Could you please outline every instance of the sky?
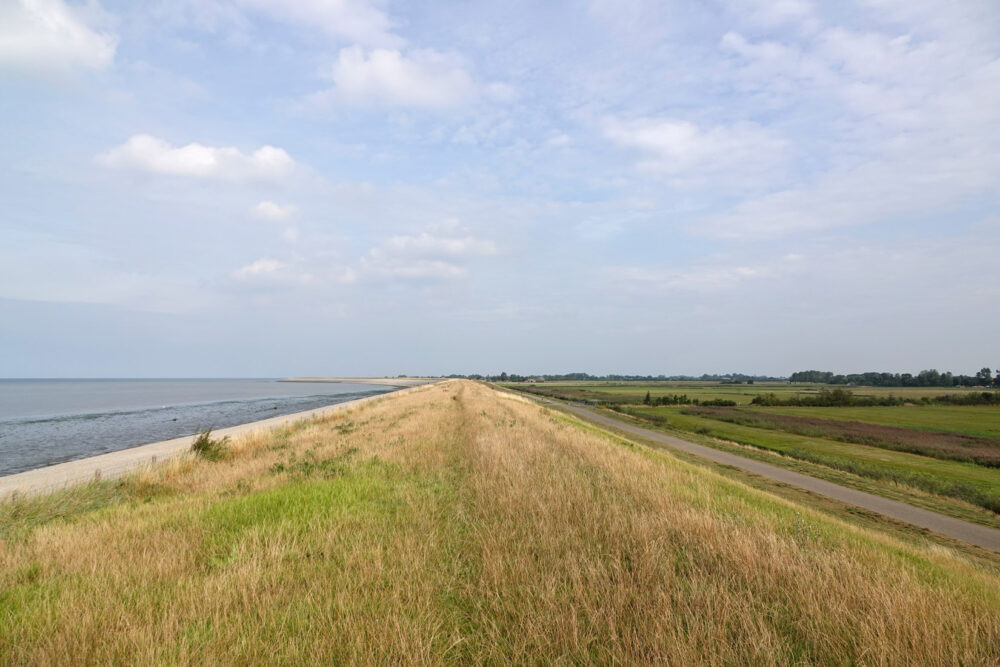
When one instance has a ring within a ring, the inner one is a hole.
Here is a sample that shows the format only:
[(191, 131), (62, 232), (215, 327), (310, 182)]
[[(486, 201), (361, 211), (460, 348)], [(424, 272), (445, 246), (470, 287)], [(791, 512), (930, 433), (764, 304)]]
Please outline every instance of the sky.
[(1000, 363), (1000, 4), (996, 0), (812, 2), (801, 0), (382, 1), (378, 0), (0, 0), (0, 377), (226, 377), (569, 372), (659, 374), (742, 373), (784, 375), (801, 369), (971, 372)]

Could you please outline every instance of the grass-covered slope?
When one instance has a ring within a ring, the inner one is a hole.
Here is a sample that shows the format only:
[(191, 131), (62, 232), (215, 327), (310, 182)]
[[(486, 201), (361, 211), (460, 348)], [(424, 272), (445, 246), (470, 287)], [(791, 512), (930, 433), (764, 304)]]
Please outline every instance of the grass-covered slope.
[(0, 663), (184, 663), (569, 661), (707, 663), (857, 663), (995, 664), (1000, 658), (1000, 574), (939, 547), (918, 548), (859, 530), (651, 450), (619, 441), (519, 399), (467, 382), (452, 382), (385, 399), (337, 417), (234, 443), (234, 454), (221, 462), (183, 460), (119, 483), (109, 482), (0, 508)]

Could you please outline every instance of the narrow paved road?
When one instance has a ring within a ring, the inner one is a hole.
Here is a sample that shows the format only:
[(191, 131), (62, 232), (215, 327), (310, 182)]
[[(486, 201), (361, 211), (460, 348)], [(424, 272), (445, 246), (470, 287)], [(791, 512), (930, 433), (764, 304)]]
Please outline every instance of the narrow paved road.
[(1000, 552), (1000, 530), (968, 522), (861, 491), (849, 488), (779, 467), (700, 445), (654, 430), (641, 427), (580, 406), (554, 403), (591, 422), (673, 447), (719, 463), (731, 466), (824, 496), (882, 514), (889, 517), (956, 539), (991, 550)]

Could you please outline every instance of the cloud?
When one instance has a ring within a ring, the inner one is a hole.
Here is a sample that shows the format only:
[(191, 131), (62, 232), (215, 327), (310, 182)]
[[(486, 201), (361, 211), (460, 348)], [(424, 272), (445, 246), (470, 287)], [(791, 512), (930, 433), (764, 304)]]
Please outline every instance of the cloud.
[(233, 276), (238, 279), (244, 280), (262, 276), (272, 276), (286, 268), (285, 264), (277, 260), (264, 258), (266, 259), (259, 259), (233, 272)]
[(496, 255), (499, 250), (493, 241), (469, 236), (439, 236), (425, 232), (418, 235), (398, 235), (389, 238), (381, 245), (371, 249), (361, 261), (362, 272), (370, 277), (378, 279), (426, 280), (447, 280), (461, 278), (467, 275), (467, 263), (477, 257)]
[[(774, 277), (784, 272), (784, 267), (764, 265), (709, 265), (683, 269), (674, 269), (659, 267), (615, 267), (604, 271), (606, 282), (640, 293), (675, 291), (696, 292), (715, 292), (734, 288), (750, 281)], [(800, 259), (791, 255), (786, 261), (793, 263)]]
[(729, 5), (729, 11), (737, 15), (744, 22), (752, 26), (767, 27), (774, 27), (786, 24), (795, 24), (807, 29), (814, 29), (818, 22), (814, 4), (805, 0), (736, 0)]
[(7, 0), (0, 4), (0, 66), (20, 70), (49, 71), (63, 71), (77, 69), (103, 70), (113, 63), (117, 45), (117, 37), (110, 33), (99, 31), (89, 24), (98, 22), (99, 10), (94, 6), (88, 11), (70, 7), (60, 0)]
[(479, 255), (495, 255), (498, 251), (494, 241), (475, 238), (471, 236), (459, 237), (437, 237), (425, 232), (417, 236), (409, 236), (403, 235), (391, 237), (384, 246), (386, 250), (399, 255), (439, 257), (463, 257)]
[(292, 264), (272, 258), (261, 258), (232, 272), (230, 276), (238, 282), (248, 285), (259, 287), (276, 287), (305, 286), (315, 282), (315, 277), (296, 263)]
[(331, 93), (334, 97), (350, 104), (361, 106), (394, 106), (433, 109), (442, 109), (457, 106), (473, 97), (477, 90), (471, 77), (462, 67), (457, 58), (431, 50), (417, 50), (406, 56), (397, 50), (375, 49), (368, 52), (357, 46), (341, 50), (332, 72), (334, 87)]
[(59, 303), (118, 305), (145, 312), (188, 312), (214, 306), (212, 294), (199, 279), (189, 274), (158, 273), (151, 265), (139, 263), (132, 267), (124, 266), (118, 258), (97, 248), (46, 233), (6, 231), (0, 247), (0, 298)]
[(174, 147), (162, 140), (148, 135), (134, 135), (125, 143), (95, 157), (98, 163), (109, 168), (128, 169), (161, 174), (230, 180), (276, 179), (286, 175), (292, 170), (295, 164), (291, 157), (282, 149), (271, 146), (264, 146), (248, 154), (234, 147), (214, 147), (193, 143), (180, 147)]
[(368, 46), (397, 47), (402, 45), (404, 40), (391, 32), (392, 24), (386, 13), (367, 0), (238, 0), (239, 5), (260, 12), (278, 20), (319, 30), (333, 37)]
[(691, 122), (668, 118), (640, 118), (628, 120), (609, 118), (604, 121), (604, 136), (617, 145), (637, 150), (646, 156), (638, 163), (641, 169), (668, 175), (676, 184), (695, 184), (704, 182), (707, 177), (726, 172), (743, 172), (748, 179), (759, 178), (762, 171), (777, 168), (786, 156), (786, 142), (772, 131), (750, 122), (702, 127)]
[(260, 202), (251, 209), (252, 214), (259, 218), (268, 220), (277, 221), (285, 220), (292, 216), (296, 211), (296, 207), (291, 205), (280, 205), (273, 202), (264, 200)]
[(808, 140), (814, 144), (813, 155), (824, 155), (825, 167), (778, 190), (740, 202), (728, 210), (702, 217), (696, 224), (697, 231), (722, 238), (770, 238), (860, 224), (894, 224), (933, 215), (996, 188), (990, 177), (1000, 169), (1000, 136), (994, 131), (1000, 122), (1000, 62), (996, 58), (998, 39), (983, 37), (976, 23), (959, 8), (935, 12), (935, 22), (925, 22), (911, 32), (897, 32), (905, 23), (896, 13), (913, 9), (909, 5), (884, 2), (877, 9), (895, 24), (895, 32), (883, 32), (870, 26), (863, 31), (839, 27), (818, 30), (803, 46), (773, 41), (751, 42), (733, 31), (724, 36), (720, 46), (736, 56), (735, 82), (747, 95), (759, 95), (784, 112), (810, 108), (814, 116)]

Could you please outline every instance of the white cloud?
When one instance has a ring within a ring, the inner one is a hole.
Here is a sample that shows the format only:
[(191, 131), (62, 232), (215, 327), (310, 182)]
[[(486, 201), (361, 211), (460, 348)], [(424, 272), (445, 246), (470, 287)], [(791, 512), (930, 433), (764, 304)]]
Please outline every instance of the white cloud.
[(369, 46), (397, 47), (402, 45), (403, 39), (392, 33), (390, 20), (386, 13), (368, 0), (238, 0), (239, 5), (268, 15), (275, 19), (319, 30), (330, 36)]
[(275, 221), (285, 220), (292, 216), (296, 211), (296, 207), (292, 205), (280, 205), (270, 201), (266, 200), (260, 202), (250, 210), (258, 218)]
[(248, 285), (268, 287), (281, 286), (305, 286), (314, 282), (314, 276), (295, 264), (291, 264), (272, 258), (261, 258), (232, 272), (231, 276), (237, 281)]
[(250, 264), (240, 268), (233, 273), (234, 277), (241, 280), (251, 278), (262, 276), (268, 276), (276, 274), (284, 269), (286, 265), (278, 260), (262, 258), (255, 261)]
[(760, 265), (756, 266), (726, 266), (703, 266), (684, 269), (673, 269), (658, 267), (617, 267), (605, 271), (606, 281), (640, 292), (684, 291), (701, 292), (711, 292), (730, 289), (749, 281), (776, 276), (779, 272), (777, 267)]
[(808, 29), (816, 27), (818, 20), (816, 16), (814, 3), (804, 0), (736, 0), (730, 4), (729, 9), (740, 17), (742, 21), (754, 26), (767, 27), (774, 27), (789, 23), (796, 24)]
[(786, 155), (786, 142), (773, 132), (754, 123), (743, 123), (702, 127), (688, 121), (665, 118), (642, 118), (627, 120), (611, 118), (605, 120), (604, 131), (606, 138), (621, 146), (638, 150), (647, 156), (638, 164), (642, 169), (667, 174), (678, 184), (703, 182), (706, 177), (723, 172), (743, 172), (747, 178), (759, 178), (763, 170), (777, 168)]
[(100, 31), (92, 25), (101, 15), (96, 6), (87, 7), (88, 11), (68, 6), (60, 0), (4, 0), (0, 5), (0, 67), (44, 71), (62, 71), (80, 68), (99, 70), (105, 69), (113, 62), (117, 45), (117, 37), (110, 33)]
[(457, 58), (431, 50), (417, 50), (407, 56), (396, 50), (377, 49), (367, 52), (360, 47), (355, 46), (341, 50), (332, 72), (334, 87), (332, 94), (338, 99), (359, 106), (378, 105), (441, 109), (456, 106), (472, 98), (476, 91), (471, 77), (463, 68)]
[(1000, 170), (1000, 135), (994, 130), (1000, 123), (1000, 61), (995, 59), (1000, 39), (983, 37), (972, 12), (957, 6), (932, 12), (934, 20), (907, 27), (904, 14), (914, 8), (905, 3), (880, 2), (878, 7), (896, 32), (867, 28), (864, 32), (840, 27), (821, 29), (802, 47), (773, 41), (751, 42), (732, 31), (723, 37), (722, 47), (738, 56), (735, 81), (747, 93), (768, 98), (775, 107), (792, 111), (811, 103), (827, 124), (815, 124), (808, 138), (828, 151), (828, 168), (764, 196), (744, 200), (729, 210), (702, 218), (697, 224), (700, 232), (722, 237), (772, 237), (851, 225), (889, 223), (938, 213), (959, 202), (996, 187), (991, 176)]
[(98, 304), (123, 306), (145, 312), (188, 312), (214, 306), (212, 296), (199, 279), (189, 274), (175, 275), (160, 272), (149, 266), (126, 267), (109, 254), (95, 248), (45, 233), (6, 231), (0, 249), (0, 298), (61, 303)]
[(175, 147), (160, 139), (147, 135), (135, 135), (125, 143), (97, 156), (95, 161), (106, 167), (144, 171), (161, 174), (233, 180), (274, 179), (288, 174), (295, 164), (291, 157), (282, 149), (266, 145), (248, 154), (234, 147), (214, 147), (193, 143), (180, 147)]
[(490, 240), (479, 239), (471, 236), (459, 237), (442, 237), (434, 236), (425, 232), (417, 236), (400, 235), (391, 237), (386, 243), (384, 247), (386, 251), (401, 255), (439, 257), (463, 257), (479, 255), (493, 255), (497, 253), (496, 244)]
[(449, 280), (461, 278), (467, 275), (467, 268), (452, 263), (438, 260), (416, 260), (387, 257), (373, 251), (368, 257), (362, 259), (362, 268), (369, 276), (379, 279), (398, 279), (406, 281), (439, 280)]
[(425, 280), (446, 280), (464, 277), (468, 272), (466, 264), (478, 257), (490, 256), (499, 253), (494, 241), (468, 236), (439, 236), (425, 232), (418, 235), (399, 235), (391, 237), (381, 245), (371, 249), (361, 261), (362, 272), (376, 279)]

